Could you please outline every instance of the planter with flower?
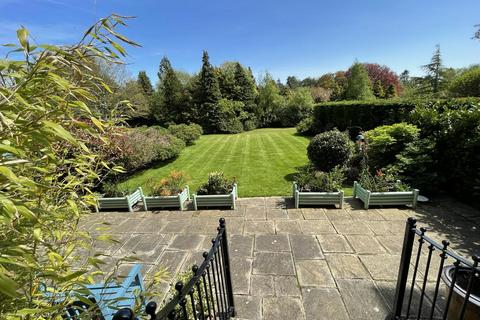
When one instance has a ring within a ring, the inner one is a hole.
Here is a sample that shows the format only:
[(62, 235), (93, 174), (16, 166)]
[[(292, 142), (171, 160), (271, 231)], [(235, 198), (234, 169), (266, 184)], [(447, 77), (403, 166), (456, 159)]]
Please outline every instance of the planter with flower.
[(234, 178), (233, 180), (227, 179), (223, 172), (211, 172), (208, 177), (208, 181), (198, 189), (197, 194), (193, 194), (193, 201), (195, 211), (200, 207), (230, 207), (231, 209), (235, 209), (235, 201), (238, 196), (237, 185)]
[(365, 209), (367, 209), (372, 205), (411, 205), (414, 209), (416, 206), (419, 193), (419, 189), (412, 189), (407, 185), (396, 179), (390, 174), (384, 174), (381, 170), (377, 170), (375, 175), (370, 174), (366, 168), (360, 173), (359, 180), (354, 182), (353, 197), (361, 200), (364, 204)]
[(340, 209), (343, 207), (344, 193), (342, 189), (342, 184), (344, 180), (344, 175), (343, 170), (338, 167), (335, 168), (329, 172), (324, 172), (316, 170), (313, 166), (309, 165), (302, 169), (296, 177), (296, 181), (293, 184), (293, 196), (296, 209), (302, 206), (338, 205)]
[(144, 207), (145, 211), (155, 208), (179, 208), (180, 210), (184, 210), (186, 201), (190, 199), (190, 195), (189, 188), (186, 184), (187, 179), (186, 175), (178, 171), (172, 171), (167, 177), (162, 179), (159, 181), (154, 181), (152, 179), (149, 183), (149, 187), (152, 195), (143, 197)]
[(106, 183), (103, 187), (103, 193), (97, 200), (97, 204), (94, 209), (98, 212), (101, 210), (123, 210), (127, 209), (128, 211), (133, 212), (133, 208), (143, 197), (143, 193), (142, 188), (139, 187), (134, 191), (132, 193), (128, 187), (120, 188), (114, 184)]

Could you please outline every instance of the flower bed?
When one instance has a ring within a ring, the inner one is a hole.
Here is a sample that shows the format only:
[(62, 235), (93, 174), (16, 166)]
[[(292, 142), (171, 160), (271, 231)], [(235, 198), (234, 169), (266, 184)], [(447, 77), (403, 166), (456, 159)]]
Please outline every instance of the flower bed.
[(99, 212), (99, 210), (118, 209), (127, 209), (131, 212), (133, 212), (133, 206), (137, 204), (141, 200), (143, 199), (143, 192), (140, 186), (137, 190), (130, 194), (123, 197), (104, 197), (98, 198), (97, 202), (96, 211)]
[(184, 210), (184, 205), (185, 201), (190, 200), (190, 195), (189, 188), (187, 185), (180, 194), (172, 196), (143, 196), (144, 208), (145, 212), (146, 211), (152, 208), (179, 208), (180, 210)]
[(343, 207), (344, 192), (341, 190), (337, 192), (301, 192), (296, 182), (293, 182), (293, 195), (295, 206), (295, 208), (299, 208), (302, 205), (306, 206), (329, 205), (339, 205), (339, 209)]
[(238, 196), (237, 189), (237, 185), (233, 184), (232, 191), (228, 194), (203, 195), (198, 195), (194, 194), (193, 197), (194, 210), (198, 210), (198, 207), (229, 207), (234, 210), (236, 207), (235, 201)]
[(414, 209), (417, 204), (417, 199), (419, 194), (419, 190), (415, 189), (411, 191), (401, 191), (379, 192), (372, 192), (369, 190), (363, 188), (359, 183), (355, 181), (353, 191), (353, 197), (361, 200), (364, 204), (364, 208), (367, 209), (372, 205), (411, 205)]

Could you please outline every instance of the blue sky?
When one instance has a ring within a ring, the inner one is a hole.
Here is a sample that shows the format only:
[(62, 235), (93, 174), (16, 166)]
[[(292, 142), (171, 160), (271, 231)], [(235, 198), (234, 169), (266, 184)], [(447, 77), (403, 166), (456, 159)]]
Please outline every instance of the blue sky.
[(301, 78), (346, 69), (356, 59), (362, 62), (375, 62), (388, 65), (397, 73), (407, 69), (413, 74), (421, 74), (420, 66), (428, 62), (436, 44), (440, 44), (446, 66), (461, 67), (480, 62), (480, 41), (472, 40), (475, 24), (480, 24), (480, 0), (350, 0), (334, 1), (312, 0), (283, 1), (279, 0), (171, 0), (122, 0), (0, 0), (0, 43), (11, 42), (18, 26), (25, 25), (38, 42), (69, 43), (74, 42), (86, 28), (100, 18), (113, 12), (136, 17), (123, 32), (130, 38), (140, 43), (143, 47), (129, 49), (128, 68), (134, 77), (139, 70), (146, 70), (155, 83), (159, 61), (165, 54), (169, 57), (174, 67), (189, 72), (196, 72), (200, 68), (202, 50), (208, 50), (213, 64), (219, 64), (227, 60), (235, 60), (251, 67), (256, 77), (267, 70), (276, 78), (284, 79), (291, 74)]

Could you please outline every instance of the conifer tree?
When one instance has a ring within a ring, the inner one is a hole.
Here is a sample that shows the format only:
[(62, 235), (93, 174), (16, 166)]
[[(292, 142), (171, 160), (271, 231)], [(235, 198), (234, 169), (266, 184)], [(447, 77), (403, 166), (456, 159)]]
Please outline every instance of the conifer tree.
[(385, 96), (385, 92), (382, 84), (380, 80), (377, 80), (374, 85), (373, 92), (375, 96), (375, 97), (380, 98), (384, 98)]
[(213, 66), (210, 64), (208, 52), (204, 50), (202, 60), (202, 67), (199, 76), (198, 82), (197, 101), (200, 108), (200, 119), (203, 129), (207, 132), (213, 132), (217, 131), (217, 126), (219, 119), (218, 101), (222, 98), (217, 77)]
[(151, 96), (153, 93), (153, 87), (150, 80), (145, 71), (140, 71), (138, 74), (137, 82), (138, 84), (142, 89), (146, 96)]
[(253, 78), (250, 73), (243, 68), (240, 63), (237, 62), (235, 66), (235, 71), (234, 75), (235, 81), (235, 85), (234, 100), (243, 102), (248, 112), (253, 111), (254, 107), (255, 100), (256, 94), (256, 87)]
[(371, 88), (371, 84), (369, 79), (368, 74), (363, 64), (355, 62), (350, 69), (350, 73), (347, 81), (347, 85), (345, 93), (345, 98), (352, 100), (368, 100), (374, 98)]
[(157, 99), (155, 101), (153, 108), (154, 115), (157, 120), (163, 124), (166, 122), (179, 122), (181, 113), (180, 111), (182, 107), (182, 99), (183, 87), (177, 76), (175, 71), (172, 67), (169, 58), (165, 57), (161, 60), (158, 74), (159, 80), (159, 90)]
[(385, 97), (388, 98), (393, 98), (397, 96), (397, 92), (395, 87), (392, 83), (387, 89), (386, 94), (385, 92)]
[(428, 80), (431, 86), (432, 93), (437, 93), (440, 89), (440, 85), (443, 79), (442, 76), (442, 72), (443, 68), (440, 50), (440, 46), (437, 45), (434, 53), (429, 64), (422, 66), (422, 69), (427, 73), (426, 80)]

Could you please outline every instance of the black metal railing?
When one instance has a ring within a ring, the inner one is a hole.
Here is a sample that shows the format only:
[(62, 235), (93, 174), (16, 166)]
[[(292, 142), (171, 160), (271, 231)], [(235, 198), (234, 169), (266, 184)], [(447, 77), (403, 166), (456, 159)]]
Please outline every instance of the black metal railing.
[(469, 300), (478, 298), (473, 296), (474, 286), (478, 288), (480, 277), (480, 270), (478, 266), (480, 258), (476, 256), (472, 256), (472, 262), (449, 250), (450, 243), (445, 240), (440, 244), (428, 237), (426, 228), (417, 228), (415, 218), (409, 218), (406, 223), (403, 246), (393, 306), (393, 319), (475, 319), (469, 317), (474, 313), (480, 317), (476, 312), (480, 312), (480, 304), (478, 308)]
[[(177, 282), (175, 286), (176, 294), (158, 313), (156, 310), (158, 305), (154, 302), (149, 302), (145, 309), (145, 313), (149, 316), (151, 320), (176, 319), (192, 319), (196, 320), (213, 319), (225, 320), (235, 316), (235, 312), (232, 283), (230, 268), (226, 224), (224, 218), (220, 218), (217, 236), (212, 241), (212, 246), (209, 252), (203, 252), (204, 261), (200, 266), (194, 265), (192, 268), (192, 276), (187, 283)], [(129, 309), (121, 309), (114, 315), (113, 320), (132, 320), (137, 319), (133, 311)]]

